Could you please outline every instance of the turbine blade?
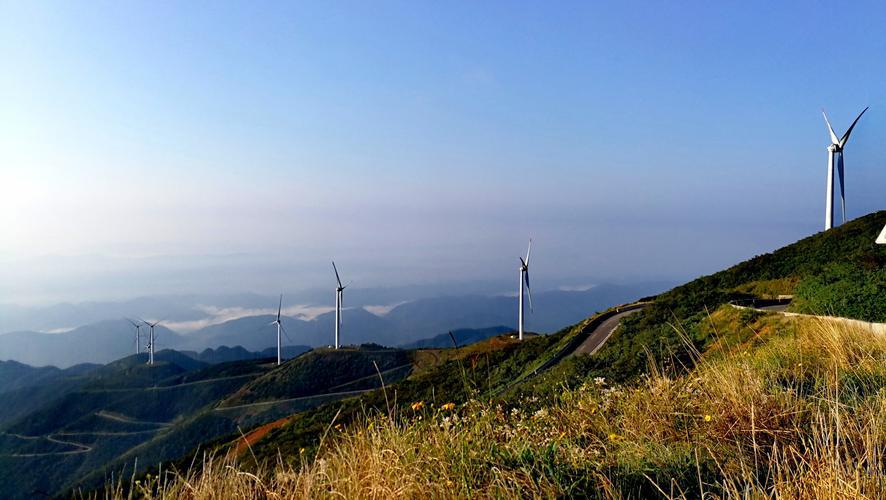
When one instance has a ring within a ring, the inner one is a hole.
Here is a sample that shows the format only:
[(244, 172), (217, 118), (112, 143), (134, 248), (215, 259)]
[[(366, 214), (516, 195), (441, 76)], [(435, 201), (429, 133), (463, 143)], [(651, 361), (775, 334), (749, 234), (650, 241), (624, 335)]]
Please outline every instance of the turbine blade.
[(343, 286), (342, 285), (339, 274), (335, 265), (334, 260), (332, 263), (335, 273), (336, 277), (339, 287)]
[(844, 168), (843, 153), (841, 149), (838, 156), (837, 167), (839, 177), (840, 189), (841, 204), (842, 216), (842, 222), (845, 223), (846, 221), (845, 191)]
[(839, 143), (841, 148), (847, 143), (850, 135), (852, 131), (856, 124), (864, 113), (870, 108), (866, 107), (856, 118), (841, 139)]
[(451, 340), (455, 348), (458, 348), (458, 344), (454, 335), (452, 331), (449, 331), (448, 333)]
[(839, 145), (841, 143), (840, 142), (830, 123), (829, 122), (828, 118), (824, 109), (822, 109), (822, 113), (826, 122), (830, 135), (833, 144)]
[(292, 339), (289, 337), (287, 332), (285, 328), (284, 328), (281, 323), (281, 330), (283, 333), (285, 337), (289, 342), (291, 344), (293, 343)]
[(280, 297), (280, 299), (278, 307), (277, 321), (279, 322), (280, 320), (282, 308), (282, 298), (283, 296), (281, 292)]
[(525, 265), (527, 265), (527, 267), (530, 260), (531, 248), (532, 239), (530, 238), (526, 257), (525, 261)]
[(877, 244), (886, 245), (886, 227), (885, 225), (882, 231), (878, 237), (876, 241)]
[(530, 311), (533, 312), (533, 308), (531, 295), (531, 291), (529, 279), (529, 273), (527, 269), (525, 272), (524, 270), (524, 281), (526, 286), (529, 302), (530, 307)]

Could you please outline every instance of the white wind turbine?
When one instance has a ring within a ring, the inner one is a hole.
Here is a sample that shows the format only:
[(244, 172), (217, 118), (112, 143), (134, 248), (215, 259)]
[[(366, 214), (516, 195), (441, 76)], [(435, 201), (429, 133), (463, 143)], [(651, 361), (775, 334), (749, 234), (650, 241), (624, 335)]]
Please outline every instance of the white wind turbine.
[(282, 309), (282, 299), (283, 295), (281, 293), (278, 308), (278, 313), (275, 320), (270, 324), (276, 325), (277, 331), (277, 365), (279, 366), (282, 361), (282, 335), (283, 331), (281, 315)]
[(140, 354), (140, 328), (142, 325), (132, 320), (127, 318), (127, 322), (128, 320), (136, 330), (136, 339), (135, 343), (136, 349), (136, 355)]
[(824, 109), (822, 112), (827, 125), (832, 143), (828, 147), (828, 167), (826, 197), (825, 230), (833, 228), (833, 221), (834, 209), (833, 205), (834, 199), (834, 166), (836, 161), (840, 184), (842, 219), (844, 224), (846, 220), (844, 166), (843, 150), (855, 125), (868, 108), (867, 106), (855, 119), (842, 137), (838, 138), (828, 119)]
[(150, 328), (149, 340), (147, 345), (149, 356), (148, 364), (153, 366), (154, 362), (154, 354), (155, 340), (154, 329), (161, 321), (156, 321), (153, 323), (149, 323), (146, 321), (142, 320), (144, 324)]
[(884, 226), (884, 227), (876, 241), (877, 244), (886, 245), (886, 226)]
[(338, 272), (334, 262), (334, 260), (332, 263), (336, 277), (337, 282), (335, 304), (335, 332), (334, 345), (335, 349), (339, 349), (340, 345), (340, 336), (342, 325), (343, 290), (351, 284), (343, 286)]
[(528, 294), (530, 309), (532, 312), (532, 307), (531, 292), (529, 280), (529, 263), (531, 251), (531, 244), (532, 240), (530, 239), (525, 261), (522, 257), (519, 257), (521, 264), (519, 268), (519, 281), (518, 304), (518, 339), (523, 341), (524, 325), (524, 284)]

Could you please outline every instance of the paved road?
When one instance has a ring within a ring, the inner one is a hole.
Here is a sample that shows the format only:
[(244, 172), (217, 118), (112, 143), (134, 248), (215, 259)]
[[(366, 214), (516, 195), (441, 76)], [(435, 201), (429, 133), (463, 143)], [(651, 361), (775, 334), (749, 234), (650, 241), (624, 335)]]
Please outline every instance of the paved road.
[(882, 323), (868, 322), (849, 318), (833, 316), (817, 315), (789, 312), (784, 310), (785, 306), (749, 307), (730, 304), (733, 308), (754, 310), (764, 312), (773, 312), (787, 317), (808, 318), (841, 323), (850, 327), (868, 331), (880, 335), (886, 335), (886, 323)]
[[(328, 388), (328, 390), (332, 391), (336, 389), (340, 389), (368, 379), (378, 379), (379, 377), (378, 373), (374, 373), (367, 376), (352, 380), (348, 382), (331, 387)], [(385, 375), (395, 371), (405, 369), (403, 368), (411, 367), (413, 363), (408, 363), (406, 364), (397, 366), (386, 370), (381, 372), (382, 380)]]
[(592, 354), (596, 352), (618, 327), (622, 319), (641, 310), (639, 308), (618, 313), (607, 319), (600, 324), (591, 332), (586, 340), (573, 351), (572, 355), (579, 354)]
[(142, 425), (149, 425), (163, 427), (169, 427), (172, 423), (164, 422), (142, 421), (133, 419), (123, 415), (100, 410), (94, 414), (99, 417), (112, 420), (123, 423)]
[(247, 378), (256, 378), (265, 373), (259, 372), (253, 373), (231, 376), (201, 380), (173, 385), (163, 386), (137, 387), (114, 388), (102, 389), (86, 389), (79, 392), (88, 393), (106, 393), (127, 392), (150, 391), (164, 391), (176, 389), (183, 387), (205, 384), (215, 383), (215, 382)]
[(330, 393), (324, 393), (307, 396), (292, 398), (267, 401), (232, 406), (218, 407), (213, 408), (214, 411), (222, 411), (252, 407), (272, 405), (297, 401), (301, 401), (320, 398), (338, 396), (346, 396), (362, 394), (376, 389), (364, 389), (366, 390), (345, 391)]
[(785, 312), (790, 304), (788, 303), (786, 304), (782, 304), (767, 306), (757, 308), (755, 309), (763, 311), (780, 312)]
[(69, 451), (59, 452), (27, 453), (0, 455), (1, 456), (20, 458), (31, 458), (53, 456), (64, 456), (73, 455), (90, 452), (93, 448), (84, 444), (58, 439), (52, 434), (44, 436), (27, 436), (11, 433), (3, 433), (20, 439), (31, 440), (44, 439), (53, 443), (72, 446), (79, 449)]

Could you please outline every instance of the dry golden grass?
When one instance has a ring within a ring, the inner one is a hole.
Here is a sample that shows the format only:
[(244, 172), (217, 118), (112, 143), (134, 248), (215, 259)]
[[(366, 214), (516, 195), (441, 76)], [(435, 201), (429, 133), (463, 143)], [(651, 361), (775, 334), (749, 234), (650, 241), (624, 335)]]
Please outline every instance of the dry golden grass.
[[(650, 496), (700, 498), (886, 498), (886, 339), (839, 324), (802, 319), (787, 333), (769, 335), (739, 349), (724, 349), (717, 356), (700, 356), (692, 374), (677, 378), (655, 373), (633, 387), (611, 387), (603, 380), (592, 380), (577, 389), (553, 388), (560, 394), (554, 403), (523, 400), (505, 408), (494, 403), (474, 401), (450, 411), (428, 405), (395, 421), (383, 415), (372, 415), (343, 429), (332, 424), (316, 456), (304, 457), (299, 468), (278, 465), (254, 475), (243, 472), (234, 463), (208, 459), (189, 473), (136, 485), (136, 495), (151, 498), (282, 498), (335, 497), (352, 498), (549, 497), (577, 495), (612, 498)], [(123, 497), (123, 484), (109, 486), (108, 497)]]

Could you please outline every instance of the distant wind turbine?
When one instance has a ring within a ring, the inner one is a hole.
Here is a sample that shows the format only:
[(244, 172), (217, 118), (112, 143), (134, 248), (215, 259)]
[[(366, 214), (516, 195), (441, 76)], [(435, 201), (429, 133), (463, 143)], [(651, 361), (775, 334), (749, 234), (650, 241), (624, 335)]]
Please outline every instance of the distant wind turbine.
[(829, 230), (833, 227), (834, 203), (834, 167), (836, 161), (837, 170), (839, 175), (842, 217), (843, 224), (846, 222), (845, 189), (844, 168), (844, 162), (843, 151), (853, 129), (860, 118), (868, 110), (867, 106), (855, 119), (842, 137), (838, 138), (828, 119), (824, 109), (822, 112), (827, 125), (832, 143), (828, 147), (828, 167), (826, 197), (825, 230)]
[(340, 335), (342, 327), (343, 290), (351, 284), (343, 286), (334, 261), (332, 263), (336, 277), (337, 282), (335, 304), (335, 332), (334, 345), (335, 349), (339, 349), (340, 345)]
[(154, 355), (155, 341), (154, 328), (161, 322), (159, 321), (152, 323), (142, 320), (144, 324), (150, 328), (149, 341), (147, 346), (149, 354), (149, 358), (148, 362), (149, 366), (154, 364)]
[(136, 348), (136, 355), (140, 354), (140, 328), (142, 325), (132, 320), (127, 318), (127, 322), (128, 320), (136, 330), (136, 340), (135, 344)]
[(277, 365), (279, 366), (282, 361), (282, 333), (283, 333), (281, 316), (282, 308), (282, 300), (283, 296), (281, 293), (278, 308), (278, 313), (275, 320), (270, 324), (276, 325), (277, 331)]
[(525, 260), (520, 256), (519, 279), (518, 306), (518, 339), (523, 341), (524, 325), (524, 285), (529, 299), (530, 311), (532, 311), (532, 307), (531, 292), (529, 278), (529, 263), (531, 251), (531, 244), (532, 240), (530, 239), (526, 257)]

